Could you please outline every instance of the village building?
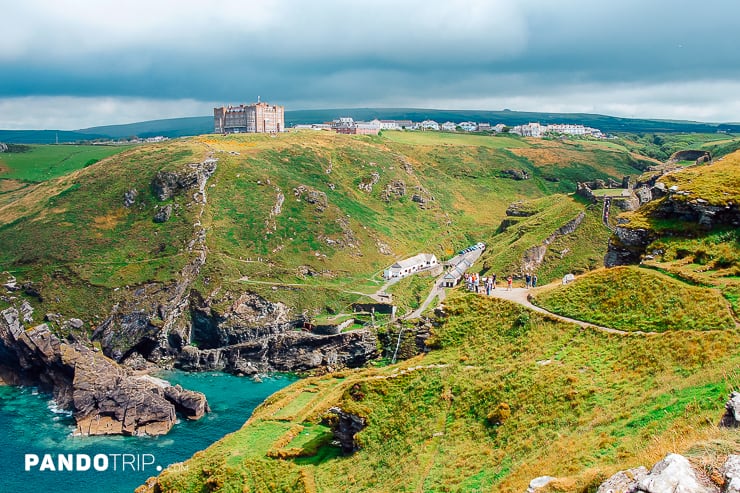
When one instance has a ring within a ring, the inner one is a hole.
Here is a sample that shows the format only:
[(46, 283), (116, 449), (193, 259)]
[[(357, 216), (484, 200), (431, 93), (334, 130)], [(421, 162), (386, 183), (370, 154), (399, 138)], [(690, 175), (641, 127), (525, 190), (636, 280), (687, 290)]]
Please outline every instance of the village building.
[(503, 132), (506, 126), (502, 123), (499, 123), (492, 127), (492, 130), (498, 133), (499, 133)]
[(425, 120), (420, 123), (420, 128), (423, 130), (434, 130), (439, 131), (440, 129), (440, 124), (433, 120)]
[(442, 287), (446, 287), (450, 288), (454, 287), (459, 283), (467, 269), (471, 267), (471, 263), (466, 259), (463, 259), (450, 269), (448, 271), (443, 277), (441, 283)]
[(443, 123), (440, 128), (444, 131), (455, 131), (456, 127), (455, 123), (450, 121), (446, 121), (448, 122)]
[(477, 127), (477, 131), (482, 132), (490, 132), (492, 129), (490, 123), (478, 123)]
[(239, 133), (276, 133), (284, 131), (284, 107), (257, 101), (249, 105), (229, 106), (214, 108), (214, 132), (222, 134)]
[(517, 134), (524, 137), (533, 137), (537, 138), (542, 137), (546, 130), (546, 127), (541, 125), (537, 122), (531, 122), (524, 125), (519, 125), (511, 128), (510, 133)]
[(382, 128), (382, 121), (375, 119), (369, 122), (354, 121), (352, 117), (342, 117), (337, 120), (334, 120), (331, 125), (331, 128), (338, 133), (345, 134), (364, 134), (377, 135)]
[(384, 278), (389, 279), (398, 278), (402, 278), (424, 270), (431, 269), (439, 264), (435, 255), (426, 253), (421, 253), (413, 257), (396, 262), (384, 271)]
[(467, 121), (466, 122), (462, 122), (457, 125), (463, 130), (468, 132), (472, 132), (476, 130), (477, 128), (477, 122)]

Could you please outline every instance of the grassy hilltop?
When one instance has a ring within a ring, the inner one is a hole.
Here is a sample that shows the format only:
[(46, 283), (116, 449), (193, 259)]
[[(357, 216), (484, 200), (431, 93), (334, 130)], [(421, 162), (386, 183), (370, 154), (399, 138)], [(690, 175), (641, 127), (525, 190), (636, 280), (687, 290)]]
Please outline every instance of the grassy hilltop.
[[(38, 147), (24, 155), (25, 167), (10, 167), (15, 156), (8, 153), (8, 171), (0, 177), (0, 269), (11, 271), (21, 282), (32, 281), (42, 290), (44, 312), (56, 312), (89, 320), (104, 317), (111, 303), (128, 296), (125, 288), (148, 282), (173, 282), (188, 259), (186, 248), (197, 220), (186, 193), (159, 202), (150, 189), (157, 172), (187, 170), (187, 165), (210, 156), (218, 159), (218, 169), (207, 185), (208, 204), (201, 220), (207, 229), (208, 259), (195, 286), (206, 292), (215, 289), (213, 281), (233, 290), (250, 290), (300, 311), (342, 310), (359, 296), (356, 292), (373, 293), (381, 283), (380, 272), (394, 261), (426, 250), (444, 259), (463, 247), (478, 241), (494, 242), (508, 204), (573, 191), (576, 180), (616, 178), (637, 173), (651, 163), (625, 151), (596, 143), (539, 141), (508, 137), (391, 132), (375, 137), (303, 132), (270, 136), (260, 135), (204, 136), (130, 148), (101, 161), (37, 183), (6, 179), (15, 175), (36, 176), (45, 169), (45, 156), (73, 146)], [(489, 262), (494, 269), (514, 269), (517, 255), (562, 225), (548, 207), (542, 207), (543, 216), (533, 215), (526, 229), (537, 228), (531, 239), (522, 239), (514, 246), (502, 241), (493, 248), (505, 257)], [(542, 272), (548, 279), (572, 268), (571, 259), (583, 269), (598, 266), (605, 246), (601, 243), (591, 248), (587, 258), (549, 258)], [(551, 199), (572, 216), (587, 206), (569, 197)], [(171, 220), (158, 225), (151, 220), (158, 208), (168, 205), (174, 207)], [(606, 238), (606, 227), (598, 231), (598, 210), (590, 211), (591, 231)], [(136, 205), (124, 207), (124, 193), (136, 189)], [(517, 180), (507, 174), (509, 170), (525, 171), (529, 179)]]

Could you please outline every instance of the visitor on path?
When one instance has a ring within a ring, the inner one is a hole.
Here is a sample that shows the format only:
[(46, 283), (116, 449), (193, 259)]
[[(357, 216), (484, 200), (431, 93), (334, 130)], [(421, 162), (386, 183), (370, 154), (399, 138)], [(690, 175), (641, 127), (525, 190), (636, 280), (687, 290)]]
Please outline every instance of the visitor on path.
[(497, 279), (497, 275), (494, 273), (492, 276), (492, 283), (494, 291), (496, 289)]
[(528, 273), (526, 273), (525, 278), (525, 285), (528, 290), (531, 286), (531, 275)]
[(477, 295), (479, 292), (479, 274), (474, 274), (474, 281), (473, 279), (474, 287), (474, 291)]
[(536, 274), (533, 274), (532, 279), (532, 287), (535, 288), (537, 284), (538, 278)]
[(491, 291), (493, 286), (493, 279), (490, 275), (486, 280), (485, 287), (486, 285), (486, 295), (489, 296), (491, 295)]
[(513, 279), (511, 275), (510, 275), (507, 277), (508, 289), (506, 290), (511, 291), (512, 289), (512, 287)]

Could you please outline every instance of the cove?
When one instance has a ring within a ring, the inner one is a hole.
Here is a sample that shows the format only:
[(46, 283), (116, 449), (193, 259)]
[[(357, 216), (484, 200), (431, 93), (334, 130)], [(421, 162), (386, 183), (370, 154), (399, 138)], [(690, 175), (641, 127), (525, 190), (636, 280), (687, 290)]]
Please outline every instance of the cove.
[[(0, 456), (3, 472), (0, 478), (0, 491), (55, 491), (61, 493), (116, 493), (131, 492), (148, 478), (158, 473), (157, 466), (164, 468), (171, 464), (184, 461), (198, 451), (204, 449), (225, 435), (240, 428), (259, 404), (272, 394), (293, 382), (297, 377), (285, 375), (264, 376), (261, 381), (216, 372), (200, 373), (187, 373), (174, 371), (158, 374), (174, 384), (205, 393), (212, 411), (199, 421), (180, 420), (167, 435), (156, 437), (73, 437), (74, 420), (70, 413), (57, 410), (48, 395), (38, 393), (34, 388), (0, 387), (0, 434), (3, 438)], [(84, 466), (87, 456), (92, 466), (87, 471), (48, 468), (50, 459), (56, 467), (61, 454), (63, 466), (71, 455), (72, 464), (80, 463)], [(39, 464), (26, 470), (30, 455), (38, 456)], [(100, 469), (105, 462), (105, 470), (95, 470), (95, 464)], [(39, 466), (44, 463), (48, 466), (41, 471)]]

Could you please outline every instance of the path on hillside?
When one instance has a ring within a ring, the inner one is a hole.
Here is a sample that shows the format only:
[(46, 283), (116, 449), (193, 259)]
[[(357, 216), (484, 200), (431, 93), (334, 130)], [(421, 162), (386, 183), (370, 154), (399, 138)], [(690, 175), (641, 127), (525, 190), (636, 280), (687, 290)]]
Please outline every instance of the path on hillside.
[(624, 335), (632, 334), (647, 335), (653, 335), (658, 333), (653, 332), (633, 331), (626, 331), (602, 326), (556, 314), (533, 304), (529, 299), (529, 295), (532, 291), (531, 289), (521, 288), (514, 288), (510, 291), (505, 288), (498, 288), (491, 291), (491, 297), (503, 299), (522, 305), (532, 310), (555, 318), (565, 322), (573, 323), (585, 328), (591, 328), (599, 330), (606, 333)]
[(444, 273), (436, 279), (432, 288), (429, 294), (424, 302), (422, 303), (420, 307), (411, 313), (402, 318), (407, 319), (419, 318), (435, 298), (438, 297), (440, 303), (446, 298), (445, 288), (441, 287), (442, 280)]

